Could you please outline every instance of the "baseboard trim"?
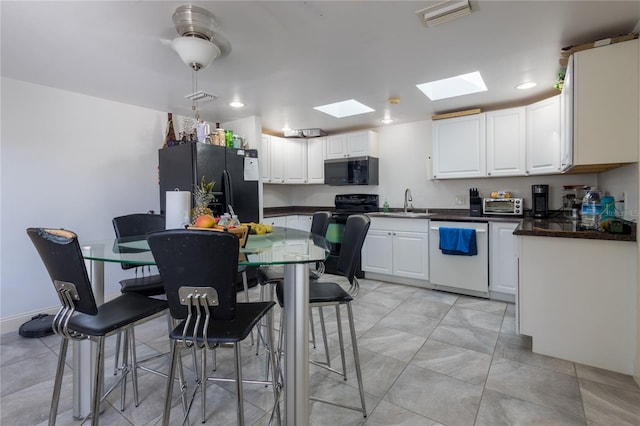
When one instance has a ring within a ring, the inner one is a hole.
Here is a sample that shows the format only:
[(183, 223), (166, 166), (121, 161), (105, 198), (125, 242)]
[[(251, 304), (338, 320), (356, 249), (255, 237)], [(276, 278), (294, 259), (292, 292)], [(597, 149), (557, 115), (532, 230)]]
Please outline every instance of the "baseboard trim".
[[(3, 334), (13, 332), (17, 332), (22, 324), (30, 320), (38, 314), (46, 314), (55, 315), (61, 305), (54, 305), (56, 306), (47, 307), (32, 311), (23, 313), (0, 319), (0, 334)], [(120, 295), (122, 293), (112, 293), (114, 294), (105, 295), (105, 301), (111, 300)]]
[(427, 280), (421, 280), (390, 275), (381, 274), (369, 272), (364, 272), (365, 277), (363, 278), (393, 283), (407, 285), (425, 288), (433, 288), (429, 284)]
[(59, 310), (59, 305), (50, 307), (16, 315), (0, 320), (0, 333), (3, 334), (13, 332), (17, 332), (22, 324), (30, 320), (34, 317), (39, 314), (48, 314), (53, 315)]

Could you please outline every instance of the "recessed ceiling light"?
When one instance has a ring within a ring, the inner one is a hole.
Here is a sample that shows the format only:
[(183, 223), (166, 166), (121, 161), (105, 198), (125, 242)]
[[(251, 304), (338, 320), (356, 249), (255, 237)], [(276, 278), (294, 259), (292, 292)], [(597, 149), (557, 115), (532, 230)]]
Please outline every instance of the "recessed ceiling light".
[(430, 100), (438, 100), (485, 91), (488, 91), (479, 71), (474, 72), (417, 85), (417, 88), (421, 90)]
[(232, 101), (234, 102), (230, 102), (229, 105), (230, 106), (234, 108), (241, 108), (245, 106), (245, 104), (239, 101)]
[(351, 98), (350, 100), (314, 107), (314, 109), (337, 118), (341, 118), (375, 111), (375, 110)]
[(535, 87), (537, 83), (533, 82), (524, 82), (526, 83), (522, 83), (516, 86), (516, 89), (523, 90), (529, 89)]
[(380, 120), (381, 122), (381, 123), (385, 124), (389, 124), (394, 122), (394, 120), (390, 118), (385, 118)]

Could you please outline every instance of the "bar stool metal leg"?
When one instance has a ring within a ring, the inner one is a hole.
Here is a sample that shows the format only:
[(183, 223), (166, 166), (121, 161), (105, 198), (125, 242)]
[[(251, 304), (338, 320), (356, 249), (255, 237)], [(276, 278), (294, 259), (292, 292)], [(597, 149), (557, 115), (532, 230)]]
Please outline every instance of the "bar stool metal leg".
[(167, 383), (166, 390), (165, 405), (163, 414), (163, 418), (162, 422), (163, 426), (169, 426), (173, 386), (174, 379), (177, 360), (179, 357), (179, 351), (177, 343), (174, 339), (170, 341), (171, 351), (171, 358), (170, 363)]
[(351, 303), (346, 303), (347, 307), (351, 337), (357, 378), (362, 408), (363, 416), (366, 418), (367, 414), (365, 402), (364, 389), (362, 378), (358, 348), (357, 344), (356, 333), (354, 325), (353, 313)]
[(93, 395), (92, 406), (92, 411), (91, 415), (92, 419), (92, 426), (98, 426), (98, 420), (100, 412), (100, 407), (102, 388), (104, 365), (104, 335), (97, 338), (96, 360)]
[(244, 417), (243, 396), (242, 373), (241, 350), (240, 346), (240, 342), (236, 342), (234, 345), (236, 368), (236, 381), (237, 403), (237, 415), (238, 425), (244, 425)]
[(68, 339), (63, 337), (62, 336), (61, 341), (58, 362), (54, 384), (54, 391), (51, 404), (48, 425), (51, 426), (55, 425), (56, 420), (60, 394), (66, 359), (67, 350), (68, 346)]

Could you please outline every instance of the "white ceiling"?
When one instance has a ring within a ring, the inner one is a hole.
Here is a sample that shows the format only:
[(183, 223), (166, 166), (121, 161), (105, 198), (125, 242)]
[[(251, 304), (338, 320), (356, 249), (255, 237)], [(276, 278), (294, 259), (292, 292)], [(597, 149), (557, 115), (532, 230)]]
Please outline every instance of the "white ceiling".
[[(640, 1), (497, 1), (471, 0), (472, 14), (434, 27), (425, 27), (414, 13), (436, 1), (255, 1), (129, 1), (41, 2), (1, 0), (1, 70), (2, 76), (191, 117), (191, 104), (184, 96), (192, 92), (192, 74), (166, 42), (177, 36), (171, 17), (177, 6), (190, 3), (207, 9), (215, 15), (221, 33), (229, 42), (232, 50), (199, 73), (199, 88), (218, 96), (217, 100), (200, 104), (201, 117), (211, 122), (223, 122), (258, 114), (266, 131), (278, 132), (286, 125), (294, 129), (319, 127), (330, 133), (354, 129), (378, 127), (387, 109), (397, 123), (427, 119), (431, 114), (479, 107), (485, 109), (521, 104), (552, 94), (559, 70), (560, 48), (636, 31), (640, 22)], [(474, 71), (479, 70), (489, 88), (487, 92), (432, 102), (416, 88), (416, 84)], [(373, 108), (377, 111), (339, 120), (314, 110), (314, 106), (353, 98)], [(517, 91), (514, 86), (529, 79), (537, 82), (537, 87), (528, 91)], [(247, 105), (241, 110), (233, 110), (226, 104), (237, 97)], [(399, 105), (388, 104), (389, 96), (400, 96)]]

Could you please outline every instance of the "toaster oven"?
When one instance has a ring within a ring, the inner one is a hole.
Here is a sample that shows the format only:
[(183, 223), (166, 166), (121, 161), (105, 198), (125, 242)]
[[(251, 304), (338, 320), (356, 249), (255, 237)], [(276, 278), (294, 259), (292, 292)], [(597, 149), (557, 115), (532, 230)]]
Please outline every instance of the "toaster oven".
[(524, 202), (522, 198), (483, 198), (483, 215), (500, 215), (523, 216), (524, 212)]

